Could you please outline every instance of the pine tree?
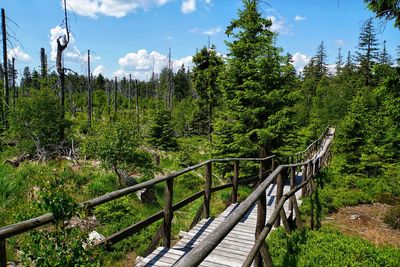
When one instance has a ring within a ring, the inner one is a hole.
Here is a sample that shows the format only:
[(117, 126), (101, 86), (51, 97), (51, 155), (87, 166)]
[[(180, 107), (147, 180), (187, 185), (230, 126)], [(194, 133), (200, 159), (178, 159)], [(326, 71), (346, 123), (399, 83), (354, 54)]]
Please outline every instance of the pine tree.
[[(193, 84), (196, 92), (199, 97), (197, 114), (196, 115), (197, 122), (201, 129), (207, 129), (207, 133), (211, 142), (213, 109), (217, 105), (217, 101), (221, 94), (217, 84), (217, 80), (222, 68), (223, 62), (221, 57), (217, 55), (215, 45), (210, 48), (203, 47), (193, 58), (195, 66), (193, 70)], [(204, 123), (207, 127), (203, 127)]]
[(327, 59), (327, 55), (326, 48), (323, 41), (322, 41), (317, 50), (317, 53), (315, 57), (316, 61), (316, 72), (317, 76), (319, 79), (328, 74)]
[(340, 47), (338, 50), (338, 54), (336, 64), (336, 70), (337, 74), (340, 74), (342, 70), (343, 62), (342, 50)]
[(383, 44), (383, 48), (381, 53), (380, 56), (380, 63), (383, 64), (391, 65), (391, 59), (386, 47), (386, 40), (384, 40)]
[(276, 36), (270, 29), (272, 24), (270, 20), (264, 18), (259, 11), (259, 0), (243, 0), (244, 8), (238, 12), (238, 18), (233, 20), (226, 30), (228, 37), (232, 38), (232, 42), (228, 42), (229, 56), (226, 67), (221, 78), (221, 87), (223, 91), (226, 108), (216, 126), (215, 135), (215, 154), (226, 156), (263, 156), (268, 155), (284, 144), (284, 138), (291, 125), (289, 121), (288, 109), (292, 104), (288, 93), (283, 86), (284, 82), (281, 76), (281, 70), (283, 63), (283, 59), (280, 55), (281, 50), (274, 46)]
[(150, 128), (149, 139), (150, 144), (157, 148), (168, 151), (172, 151), (177, 149), (178, 145), (175, 133), (172, 126), (172, 122), (171, 113), (167, 110), (161, 108), (156, 112), (154, 117), (153, 122)]
[(370, 18), (363, 26), (360, 33), (359, 39), (358, 50), (356, 54), (357, 61), (359, 65), (359, 70), (362, 76), (365, 80), (365, 85), (370, 85), (372, 77), (372, 65), (377, 62), (379, 58), (378, 51), (379, 51), (378, 47), (378, 43), (374, 26), (372, 18)]
[(398, 45), (397, 48), (397, 59), (396, 60), (398, 65), (400, 66), (400, 45)]
[(177, 100), (181, 100), (189, 96), (190, 94), (190, 82), (187, 75), (186, 70), (184, 65), (182, 64), (181, 68), (177, 72), (174, 77), (175, 91), (175, 96)]

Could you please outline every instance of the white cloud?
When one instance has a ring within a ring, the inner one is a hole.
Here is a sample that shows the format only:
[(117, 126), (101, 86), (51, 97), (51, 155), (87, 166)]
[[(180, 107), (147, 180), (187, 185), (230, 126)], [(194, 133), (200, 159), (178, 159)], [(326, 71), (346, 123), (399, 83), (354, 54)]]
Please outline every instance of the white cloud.
[(307, 18), (308, 17), (297, 15), (296, 15), (294, 19), (296, 21), (305, 21)]
[(206, 35), (215, 35), (219, 34), (222, 30), (222, 28), (218, 26), (217, 27), (213, 27), (209, 29), (205, 29), (205, 30), (198, 28), (198, 27), (190, 29), (189, 32), (194, 33), (200, 33)]
[(28, 63), (32, 62), (32, 57), (28, 54), (23, 51), (18, 45), (17, 47), (13, 48), (8, 51), (8, 57), (11, 61), (12, 56), (13, 57), (17, 60), (16, 61), (24, 63)]
[(293, 64), (293, 65), (298, 73), (303, 71), (304, 67), (308, 64), (311, 59), (311, 57), (306, 55), (299, 52), (297, 52), (292, 56)]
[[(56, 26), (56, 27), (51, 29), (50, 32), (50, 36), (51, 56), (51, 60), (55, 60), (56, 59), (57, 51), (57, 41), (58, 37), (59, 37), (66, 34), (66, 32), (65, 28), (61, 28), (60, 26)], [(66, 49), (63, 54), (65, 60), (79, 60), (81, 53), (78, 49), (75, 44), (75, 39), (72, 33), (70, 31), (70, 40), (68, 45)]]
[(95, 18), (99, 15), (111, 16), (119, 18), (125, 16), (129, 13), (136, 11), (138, 9), (146, 9), (154, 5), (161, 6), (172, 0), (67, 0), (67, 5), (68, 9), (80, 15)]
[(267, 16), (267, 19), (271, 20), (272, 24), (271, 28), (270, 26), (271, 31), (282, 34), (286, 34), (290, 33), (290, 27), (285, 23), (284, 18), (278, 15), (279, 16), (269, 15), (271, 16)]
[[(132, 52), (127, 54), (118, 61), (120, 69), (114, 72), (114, 76), (121, 77), (125, 76), (126, 78), (130, 73), (134, 77), (142, 80), (146, 80), (150, 78), (153, 70), (153, 62), (154, 64), (154, 69), (155, 73), (160, 73), (162, 69), (168, 65), (168, 56), (160, 53), (156, 51), (149, 52), (145, 49), (141, 49), (136, 52)], [(190, 67), (193, 65), (191, 56), (187, 56), (177, 60), (173, 60), (173, 68), (176, 72), (181, 66), (183, 63), (186, 67)]]
[(106, 66), (100, 65), (98, 66), (97, 66), (93, 72), (94, 77), (95, 76), (99, 76), (97, 75), (102, 74), (104, 76), (106, 74), (107, 70), (105, 67)]
[(196, 9), (196, 0), (184, 0), (182, 3), (181, 7), (181, 11), (186, 14), (194, 12)]
[(335, 45), (338, 47), (342, 47), (344, 45), (344, 41), (340, 39), (336, 39), (338, 40), (335, 40)]
[(221, 30), (221, 27), (215, 27), (211, 28), (202, 32), (203, 34), (208, 35), (216, 35), (221, 32), (222, 28)]

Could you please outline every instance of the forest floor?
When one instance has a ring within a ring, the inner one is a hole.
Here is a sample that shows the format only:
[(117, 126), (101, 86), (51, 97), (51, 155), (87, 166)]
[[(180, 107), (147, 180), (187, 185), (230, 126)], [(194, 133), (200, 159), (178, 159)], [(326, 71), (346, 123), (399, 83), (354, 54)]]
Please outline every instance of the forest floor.
[(342, 233), (366, 239), (376, 245), (388, 245), (400, 247), (400, 230), (394, 230), (384, 222), (384, 218), (385, 214), (391, 206), (385, 204), (375, 203), (373, 204), (366, 204), (350, 207), (345, 207), (341, 208), (330, 216), (325, 218), (323, 222), (324, 225), (333, 225), (339, 229)]

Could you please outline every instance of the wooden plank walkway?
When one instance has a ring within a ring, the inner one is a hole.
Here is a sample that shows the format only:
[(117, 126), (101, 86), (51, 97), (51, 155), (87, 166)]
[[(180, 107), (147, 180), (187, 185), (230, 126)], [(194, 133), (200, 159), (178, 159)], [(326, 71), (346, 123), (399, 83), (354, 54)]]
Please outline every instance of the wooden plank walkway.
[[(255, 232), (257, 213), (257, 206), (255, 205), (218, 246), (203, 262), (200, 266), (241, 266), (246, 257), (250, 251), (255, 241)], [(140, 262), (137, 266), (171, 266), (183, 256), (187, 252), (199, 243), (230, 215), (240, 205), (236, 203), (231, 205), (215, 219), (210, 218), (201, 220), (198, 224), (185, 234), (181, 240), (171, 249), (160, 247)], [(267, 222), (275, 207), (276, 185), (272, 184), (266, 192), (267, 198), (267, 209), (266, 220)], [(301, 191), (299, 190), (295, 195), (301, 205)], [(288, 202), (284, 206), (287, 216), (289, 216)], [(290, 186), (285, 184), (284, 193), (290, 191)], [(301, 181), (301, 172), (295, 180)]]
[[(255, 233), (257, 213), (257, 206), (255, 205), (242, 219), (235, 227), (199, 266), (207, 266), (211, 267), (222, 266), (241, 266), (249, 253), (255, 241)], [(212, 233), (214, 229), (226, 219), (229, 215), (233, 213), (240, 204), (235, 203), (229, 206), (225, 211), (215, 218), (203, 219), (193, 228), (189, 232), (185, 233), (182, 239), (174, 246), (170, 249), (160, 247), (148, 256), (140, 261), (137, 265), (141, 267), (156, 266), (171, 266), (174, 264), (189, 251), (199, 243), (207, 236)], [(276, 189), (276, 185), (272, 183), (266, 191), (267, 201), (266, 221), (268, 221), (275, 207)], [(333, 137), (334, 129), (332, 129), (317, 155), (322, 153), (330, 143)], [(299, 205), (301, 205), (301, 189), (295, 193)], [(300, 184), (302, 172), (296, 174), (296, 184)], [(289, 216), (288, 200), (284, 205), (286, 215)], [(284, 189), (284, 194), (290, 191), (290, 186), (285, 184)]]

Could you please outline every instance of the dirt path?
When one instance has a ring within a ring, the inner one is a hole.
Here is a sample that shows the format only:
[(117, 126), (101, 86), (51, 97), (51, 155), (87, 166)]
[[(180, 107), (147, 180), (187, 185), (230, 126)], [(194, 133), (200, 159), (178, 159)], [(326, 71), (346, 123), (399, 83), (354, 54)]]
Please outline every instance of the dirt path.
[(390, 207), (389, 205), (376, 203), (374, 204), (366, 204), (353, 207), (346, 207), (339, 209), (339, 211), (326, 218), (323, 223), (325, 225), (334, 225), (344, 233), (347, 234), (360, 237), (364, 239), (368, 240), (377, 245), (391, 245), (400, 247), (400, 230), (394, 230), (384, 223), (383, 219), (385, 214)]

